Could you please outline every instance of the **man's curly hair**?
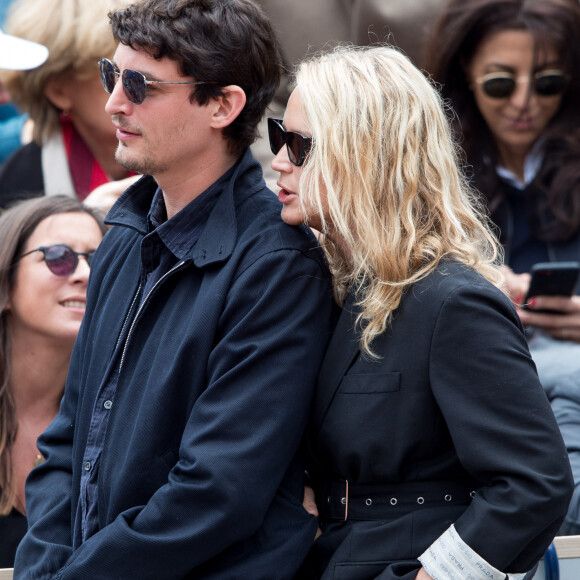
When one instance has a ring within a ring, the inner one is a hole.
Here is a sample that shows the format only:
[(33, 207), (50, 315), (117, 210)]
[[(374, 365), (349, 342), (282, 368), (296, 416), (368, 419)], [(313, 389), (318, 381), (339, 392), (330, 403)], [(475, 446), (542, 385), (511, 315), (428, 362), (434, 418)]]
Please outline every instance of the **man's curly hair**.
[(279, 45), (268, 17), (253, 0), (143, 0), (123, 10), (114, 11), (109, 14), (114, 37), (119, 42), (136, 50), (143, 49), (156, 59), (168, 58), (177, 62), (182, 74), (210, 84), (198, 85), (192, 91), (189, 100), (203, 106), (211, 98), (222, 95), (222, 86), (239, 85), (245, 92), (247, 100), (244, 109), (231, 125), (223, 130), (231, 151), (238, 156), (255, 141), (258, 132), (257, 127), (280, 82), (281, 69)]

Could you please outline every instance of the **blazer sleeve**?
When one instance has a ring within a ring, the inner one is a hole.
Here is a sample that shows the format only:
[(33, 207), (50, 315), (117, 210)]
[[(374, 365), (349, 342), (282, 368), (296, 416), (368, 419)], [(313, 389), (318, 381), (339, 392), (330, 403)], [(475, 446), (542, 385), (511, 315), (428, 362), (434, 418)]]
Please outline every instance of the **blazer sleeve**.
[[(319, 263), (294, 250), (270, 252), (252, 264), (240, 274), (230, 289), (220, 325), (221, 330), (207, 365), (207, 387), (194, 405), (181, 441), (178, 461), (169, 474), (168, 481), (155, 492), (146, 504), (128, 508), (76, 549), (54, 578), (76, 580), (80, 578), (163, 578), (170, 569), (172, 577), (183, 577), (229, 547), (253, 536), (260, 530), (297, 451), (306, 422), (316, 377), (329, 336), (334, 309), (328, 277)], [(290, 522), (280, 522), (276, 534), (284, 528), (288, 542), (294, 541)], [(307, 523), (309, 543), (315, 529), (315, 520), (301, 516), (300, 525)], [(252, 577), (254, 572), (246, 570), (235, 577)], [(44, 510), (44, 518), (51, 519), (50, 510)], [(237, 558), (243, 566), (249, 558)], [(295, 510), (303, 511), (299, 500)], [(48, 529), (43, 520), (37, 526)]]
[(446, 422), (460, 462), (481, 484), (471, 505), (454, 524), (463, 541), (488, 562), (502, 572), (521, 572), (529, 569), (542, 557), (563, 521), (571, 496), (573, 485), (568, 458), (556, 420), (540, 383), (524, 337), (520, 321), (512, 305), (500, 291), (488, 284), (465, 284), (449, 294), (443, 302), (434, 329), (430, 360), (430, 375), (432, 390)]

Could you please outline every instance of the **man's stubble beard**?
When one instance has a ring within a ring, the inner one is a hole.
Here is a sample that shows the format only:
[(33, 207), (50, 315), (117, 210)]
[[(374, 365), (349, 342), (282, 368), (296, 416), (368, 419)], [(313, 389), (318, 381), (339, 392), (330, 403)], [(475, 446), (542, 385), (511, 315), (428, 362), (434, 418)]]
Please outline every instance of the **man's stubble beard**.
[(131, 156), (129, 147), (119, 142), (115, 155), (116, 162), (129, 171), (144, 175), (154, 175), (163, 171), (162, 165), (154, 157), (147, 155), (141, 159)]

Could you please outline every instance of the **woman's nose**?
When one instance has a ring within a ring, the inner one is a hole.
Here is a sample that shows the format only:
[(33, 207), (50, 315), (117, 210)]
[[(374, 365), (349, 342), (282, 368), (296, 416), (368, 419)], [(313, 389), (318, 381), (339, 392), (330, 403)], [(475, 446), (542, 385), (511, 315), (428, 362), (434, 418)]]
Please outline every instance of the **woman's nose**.
[(82, 281), (86, 283), (88, 280), (90, 272), (90, 267), (86, 257), (82, 255), (78, 257), (78, 261), (77, 266), (74, 271), (70, 276), (71, 281)]
[(515, 89), (510, 98), (511, 104), (518, 109), (522, 110), (528, 107), (530, 101), (534, 95), (531, 83), (533, 82), (533, 78), (529, 78), (527, 79), (523, 79), (516, 83)]
[(293, 166), (289, 160), (287, 152), (286, 145), (283, 145), (271, 162), (271, 166), (273, 170), (282, 173), (291, 173)]

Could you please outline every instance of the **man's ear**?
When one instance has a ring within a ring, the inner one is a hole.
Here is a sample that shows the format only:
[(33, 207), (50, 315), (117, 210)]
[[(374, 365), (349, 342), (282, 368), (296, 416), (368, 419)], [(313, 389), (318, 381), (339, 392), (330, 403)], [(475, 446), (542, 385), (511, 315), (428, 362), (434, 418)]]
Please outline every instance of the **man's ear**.
[(246, 96), (244, 90), (240, 87), (236, 85), (230, 85), (222, 88), (223, 95), (215, 98), (215, 102), (219, 106), (215, 107), (211, 119), (211, 126), (217, 129), (221, 129), (230, 125), (237, 117), (245, 106), (246, 100)]
[(47, 99), (58, 109), (62, 111), (69, 111), (72, 106), (72, 102), (70, 90), (70, 83), (60, 77), (56, 79), (53, 79), (48, 82), (45, 88), (44, 93)]

